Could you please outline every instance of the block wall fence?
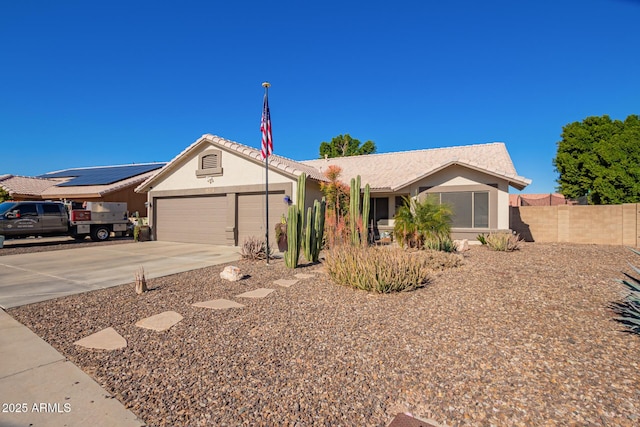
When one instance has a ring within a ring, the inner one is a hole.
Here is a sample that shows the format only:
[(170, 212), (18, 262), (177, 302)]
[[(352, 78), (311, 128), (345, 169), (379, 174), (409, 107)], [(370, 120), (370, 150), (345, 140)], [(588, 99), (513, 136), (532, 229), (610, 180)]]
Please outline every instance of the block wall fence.
[(633, 247), (640, 247), (640, 204), (622, 204), (620, 205), (588, 205), (530, 206), (510, 207), (510, 228), (519, 234), (525, 241), (544, 242), (559, 242), (589, 244), (623, 245)]

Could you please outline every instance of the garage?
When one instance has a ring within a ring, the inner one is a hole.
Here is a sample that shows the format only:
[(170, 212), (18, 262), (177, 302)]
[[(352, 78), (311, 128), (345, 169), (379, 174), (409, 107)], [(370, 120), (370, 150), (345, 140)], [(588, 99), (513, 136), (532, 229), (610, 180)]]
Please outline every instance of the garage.
[(210, 195), (212, 196), (156, 198), (155, 203), (156, 221), (155, 226), (156, 240), (167, 241), (226, 245), (225, 234), (225, 220), (227, 213), (227, 198), (223, 195)]
[[(254, 236), (263, 239), (265, 235), (265, 206), (266, 198), (264, 193), (252, 194), (239, 194), (237, 207), (238, 217), (238, 245), (242, 245), (246, 237)], [(275, 246), (275, 224), (280, 222), (282, 214), (287, 215), (288, 206), (283, 200), (285, 195), (284, 191), (281, 192), (269, 193), (269, 235), (270, 243)]]

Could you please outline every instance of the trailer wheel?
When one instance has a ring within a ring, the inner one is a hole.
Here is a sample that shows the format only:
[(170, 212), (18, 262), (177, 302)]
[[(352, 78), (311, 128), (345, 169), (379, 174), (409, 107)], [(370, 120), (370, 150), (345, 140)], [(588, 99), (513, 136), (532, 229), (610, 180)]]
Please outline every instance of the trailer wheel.
[(104, 226), (97, 226), (91, 230), (91, 239), (94, 241), (105, 241), (109, 239), (110, 235), (110, 231), (108, 227)]

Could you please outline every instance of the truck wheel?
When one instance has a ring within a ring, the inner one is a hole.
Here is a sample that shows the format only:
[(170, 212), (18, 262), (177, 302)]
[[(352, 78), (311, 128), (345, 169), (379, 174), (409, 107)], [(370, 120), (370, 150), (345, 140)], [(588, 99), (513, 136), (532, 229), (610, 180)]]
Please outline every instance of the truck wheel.
[(99, 226), (92, 229), (91, 234), (91, 239), (94, 241), (104, 241), (108, 240), (110, 236), (110, 229), (104, 226)]

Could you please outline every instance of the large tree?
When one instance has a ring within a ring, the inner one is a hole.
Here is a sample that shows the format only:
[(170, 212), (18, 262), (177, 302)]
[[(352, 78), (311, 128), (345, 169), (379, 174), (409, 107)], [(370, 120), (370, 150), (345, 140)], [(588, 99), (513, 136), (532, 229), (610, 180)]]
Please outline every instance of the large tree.
[(361, 144), (361, 142), (357, 139), (352, 138), (349, 134), (339, 135), (331, 139), (331, 142), (322, 142), (319, 149), (320, 153), (320, 158), (329, 157), (338, 157), (359, 155), (375, 153), (376, 151), (376, 147), (374, 142), (369, 140)]
[(563, 127), (562, 140), (558, 142), (557, 156), (552, 162), (559, 174), (558, 183), (558, 191), (568, 198), (578, 198), (586, 195), (590, 204), (605, 204), (636, 203), (640, 202), (640, 119), (638, 115), (630, 115), (623, 121), (610, 119), (608, 115), (600, 117), (594, 116), (588, 117), (581, 122), (571, 123)]

